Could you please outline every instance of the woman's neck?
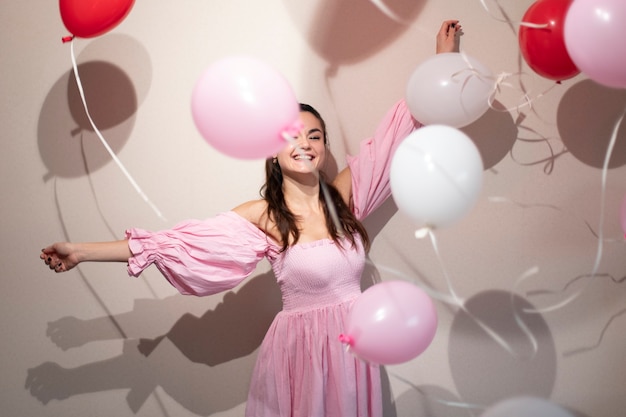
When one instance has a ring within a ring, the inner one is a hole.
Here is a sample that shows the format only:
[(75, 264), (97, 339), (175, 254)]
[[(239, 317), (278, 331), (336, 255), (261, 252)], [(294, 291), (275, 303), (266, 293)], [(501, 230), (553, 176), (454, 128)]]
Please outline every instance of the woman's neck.
[(283, 192), (286, 204), (292, 211), (299, 212), (309, 212), (312, 210), (318, 210), (320, 206), (319, 194), (320, 190), (319, 180), (316, 178), (312, 181), (305, 183), (284, 178), (283, 187)]

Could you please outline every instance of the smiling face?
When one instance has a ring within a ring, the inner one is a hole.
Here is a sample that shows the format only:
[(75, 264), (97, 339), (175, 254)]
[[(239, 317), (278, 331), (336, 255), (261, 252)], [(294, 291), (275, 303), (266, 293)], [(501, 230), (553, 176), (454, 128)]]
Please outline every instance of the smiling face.
[(277, 154), (277, 159), (282, 171), (283, 175), (311, 173), (322, 168), (325, 159), (326, 149), (324, 128), (320, 120), (313, 114), (303, 110), (300, 114), (300, 119), (304, 127), (296, 138), (287, 146)]

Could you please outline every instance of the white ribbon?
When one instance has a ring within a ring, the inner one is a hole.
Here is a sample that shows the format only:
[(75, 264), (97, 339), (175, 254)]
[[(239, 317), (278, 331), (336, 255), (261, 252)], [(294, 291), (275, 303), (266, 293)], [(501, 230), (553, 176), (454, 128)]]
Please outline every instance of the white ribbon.
[(78, 71), (78, 69), (74, 51), (74, 43), (72, 39), (70, 47), (73, 69), (77, 84), (84, 108), (89, 121), (96, 134), (107, 151), (131, 184), (146, 203), (151, 207), (158, 217), (165, 221), (166, 220), (159, 209), (156, 206), (147, 196), (132, 177), (128, 171), (111, 148), (95, 124), (90, 114), (86, 101), (83, 88)]

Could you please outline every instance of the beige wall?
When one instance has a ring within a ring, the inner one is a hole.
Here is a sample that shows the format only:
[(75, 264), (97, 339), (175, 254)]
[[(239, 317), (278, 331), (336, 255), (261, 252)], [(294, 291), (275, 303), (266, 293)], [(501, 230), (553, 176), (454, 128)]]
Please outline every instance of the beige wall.
[[(389, 202), (367, 223), (375, 237), (371, 258), (383, 279), (404, 278), (446, 294), (449, 282), (473, 316), (489, 326), (513, 350), (509, 353), (459, 308), (437, 301), (441, 327), (427, 352), (407, 364), (387, 368), (391, 400), (386, 409), (388, 416), (469, 416), (471, 412), (440, 404), (447, 400), (483, 406), (521, 393), (542, 396), (571, 409), (576, 417), (616, 417), (625, 409), (625, 297), (626, 251), (617, 213), (626, 188), (626, 126), (621, 128), (602, 195), (603, 160), (610, 133), (626, 104), (626, 92), (601, 88), (581, 75), (558, 85), (537, 76), (520, 62), (516, 32), (501, 20), (496, 8), (491, 16), (477, 0), (389, 1), (408, 17), (406, 25), (389, 21), (365, 0), (348, 2), (350, 8), (334, 8), (331, 0), (187, 1), (137, 1), (130, 15), (111, 33), (92, 39), (77, 39), (74, 44), (91, 107), (104, 135), (137, 183), (168, 219), (162, 221), (130, 185), (86, 124), (71, 75), (70, 46), (60, 41), (67, 33), (60, 20), (57, 1), (3, 2), (0, 20), (2, 61), (1, 100), (2, 273), (0, 402), (3, 416), (240, 416), (243, 412), (249, 375), (263, 333), (280, 302), (267, 264), (260, 265), (253, 278), (226, 295), (203, 298), (180, 297), (152, 268), (139, 279), (127, 278), (124, 265), (92, 264), (58, 277), (46, 270), (37, 258), (41, 247), (56, 240), (104, 240), (120, 238), (129, 225), (158, 230), (183, 219), (208, 217), (258, 195), (263, 163), (237, 160), (220, 155), (202, 140), (191, 119), (190, 96), (195, 80), (212, 61), (237, 52), (270, 62), (289, 79), (300, 100), (316, 105), (327, 118), (337, 167), (343, 167), (346, 152), (356, 152), (360, 139), (369, 135), (388, 107), (403, 94), (406, 83), (415, 66), (434, 52), (434, 35), (443, 19), (460, 18), (465, 31), (462, 49), (499, 74), (524, 72), (524, 86), (534, 101), (532, 110), (490, 111), (467, 131), (478, 146), (486, 164), (483, 189), (476, 208), (458, 223), (437, 233), (441, 263), (429, 239), (415, 240), (414, 225)], [(519, 76), (496, 97), (502, 107), (513, 108), (521, 102)], [(500, 1), (514, 27), (532, 1)], [(511, 308), (554, 306), (575, 294), (579, 296), (552, 312), (527, 314)], [(532, 336), (522, 332), (515, 319), (522, 318)], [(597, 239), (602, 218), (603, 246)], [(600, 254), (596, 277), (589, 277)], [(537, 272), (518, 282), (533, 267)]]

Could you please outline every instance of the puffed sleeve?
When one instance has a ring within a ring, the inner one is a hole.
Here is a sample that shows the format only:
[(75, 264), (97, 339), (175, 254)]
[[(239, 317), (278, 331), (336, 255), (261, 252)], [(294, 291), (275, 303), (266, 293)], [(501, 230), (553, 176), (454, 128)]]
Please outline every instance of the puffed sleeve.
[(361, 141), (359, 154), (355, 156), (348, 156), (347, 161), (351, 171), (352, 181), (352, 202), (354, 213), (359, 220), (366, 217), (382, 204), (391, 194), (389, 179), (390, 166), (393, 155), (399, 144), (411, 133), (422, 125), (412, 117), (405, 101), (401, 100), (393, 106), (379, 124), (373, 137)]
[(190, 220), (180, 223), (171, 229), (155, 232), (135, 228), (125, 231), (132, 257), (128, 260), (128, 275), (136, 276), (153, 263), (163, 275), (180, 293), (200, 296), (213, 294), (231, 289), (251, 274), (260, 260), (267, 254), (269, 244), (265, 234), (241, 216), (231, 211), (206, 220)]

